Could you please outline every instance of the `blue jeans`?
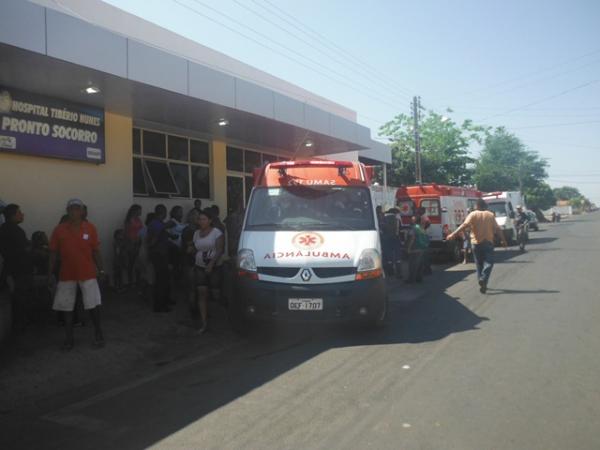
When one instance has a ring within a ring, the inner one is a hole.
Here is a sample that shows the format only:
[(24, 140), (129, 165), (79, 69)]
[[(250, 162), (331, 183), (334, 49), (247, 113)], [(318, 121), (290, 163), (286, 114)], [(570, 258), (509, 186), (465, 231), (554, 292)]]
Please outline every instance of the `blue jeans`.
[(473, 254), (477, 272), (478, 280), (487, 283), (491, 274), (494, 263), (494, 245), (490, 242), (486, 241), (482, 243), (473, 245)]

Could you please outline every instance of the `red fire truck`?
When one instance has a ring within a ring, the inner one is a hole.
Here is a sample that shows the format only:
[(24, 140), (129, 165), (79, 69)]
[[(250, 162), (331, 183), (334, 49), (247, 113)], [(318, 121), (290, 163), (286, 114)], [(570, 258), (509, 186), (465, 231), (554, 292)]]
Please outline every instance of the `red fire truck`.
[(446, 236), (457, 228), (464, 220), (470, 208), (475, 208), (476, 200), (481, 197), (483, 193), (473, 188), (439, 185), (435, 183), (400, 187), (396, 194), (396, 205), (400, 212), (402, 226), (409, 226), (412, 216), (416, 214), (419, 208), (424, 208), (431, 224), (427, 230), (431, 243), (430, 248), (435, 252), (445, 253), (458, 260), (461, 253), (460, 243), (456, 241), (446, 241)]

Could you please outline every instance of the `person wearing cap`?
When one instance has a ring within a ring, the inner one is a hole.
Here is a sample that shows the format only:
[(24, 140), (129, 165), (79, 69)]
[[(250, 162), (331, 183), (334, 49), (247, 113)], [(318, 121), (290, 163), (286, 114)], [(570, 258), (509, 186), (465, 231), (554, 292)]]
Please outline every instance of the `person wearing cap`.
[(100, 324), (100, 315), (101, 295), (97, 279), (98, 276), (105, 277), (100, 251), (97, 231), (94, 225), (85, 219), (84, 203), (78, 199), (70, 199), (67, 204), (67, 211), (68, 219), (56, 227), (53, 232), (50, 241), (49, 283), (51, 283), (56, 262), (58, 256), (61, 262), (58, 282), (53, 305), (54, 310), (64, 312), (66, 337), (63, 346), (64, 351), (72, 349), (74, 344), (73, 327), (73, 313), (76, 297), (78, 285), (83, 295), (84, 308), (89, 311), (95, 330), (94, 345), (101, 348), (105, 343)]

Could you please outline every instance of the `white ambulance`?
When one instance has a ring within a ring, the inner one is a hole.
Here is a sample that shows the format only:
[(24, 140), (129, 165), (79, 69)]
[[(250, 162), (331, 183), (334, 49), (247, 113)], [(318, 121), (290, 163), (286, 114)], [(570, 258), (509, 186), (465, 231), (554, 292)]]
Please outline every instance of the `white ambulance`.
[(506, 240), (510, 244), (516, 243), (517, 231), (515, 223), (517, 206), (521, 206), (525, 209), (524, 199), (519, 191), (504, 191), (502, 192), (495, 192), (484, 194), (483, 198), (488, 205), (488, 209), (495, 214), (497, 223), (502, 230)]
[(255, 184), (250, 197), (239, 245), (235, 291), (230, 307), (236, 320), (244, 321), (255, 319), (301, 321), (330, 321), (358, 319), (375, 326), (383, 325), (387, 312), (387, 296), (382, 261), (377, 219), (370, 189), (370, 171), (361, 162), (311, 160), (268, 163), (255, 177)]

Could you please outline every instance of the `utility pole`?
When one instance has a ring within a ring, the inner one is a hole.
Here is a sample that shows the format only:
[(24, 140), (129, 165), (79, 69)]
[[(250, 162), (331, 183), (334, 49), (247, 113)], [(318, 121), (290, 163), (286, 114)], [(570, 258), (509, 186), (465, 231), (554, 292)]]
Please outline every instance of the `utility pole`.
[(414, 130), (415, 147), (416, 169), (416, 184), (422, 184), (421, 158), (420, 139), (419, 123), (421, 106), (420, 103), (420, 97), (415, 96), (413, 99), (412, 110), (413, 108)]

